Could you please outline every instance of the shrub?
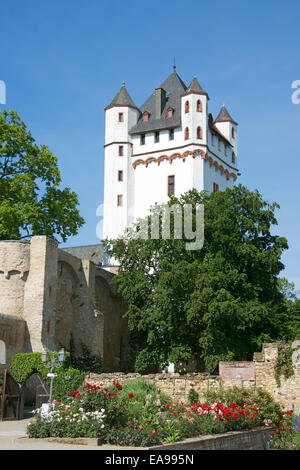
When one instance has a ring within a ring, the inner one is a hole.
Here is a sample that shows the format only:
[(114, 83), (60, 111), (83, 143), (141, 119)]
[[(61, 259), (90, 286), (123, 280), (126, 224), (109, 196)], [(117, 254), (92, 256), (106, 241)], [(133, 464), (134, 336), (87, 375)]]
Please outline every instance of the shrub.
[(271, 432), (271, 437), (270, 446), (271, 450), (300, 450), (300, 433), (293, 425), (293, 410), (288, 410), (287, 412), (283, 412), (281, 420), (276, 430)]
[(188, 403), (191, 405), (195, 404), (193, 403), (198, 403), (199, 399), (199, 396), (197, 392), (192, 388), (191, 388), (188, 395)]
[[(19, 383), (25, 383), (32, 374), (39, 373), (42, 377), (49, 387), (50, 385), (50, 380), (47, 376), (49, 370), (41, 360), (41, 354), (37, 352), (31, 353), (22, 353), (14, 355), (10, 367), (10, 371), (15, 380)], [(71, 365), (71, 356), (67, 351), (65, 360), (63, 364), (60, 368), (55, 369), (56, 377), (53, 382), (53, 398), (57, 400), (62, 401), (68, 397), (71, 390), (75, 388), (76, 389), (82, 384), (83, 384), (86, 373), (77, 369), (74, 369)], [(49, 355), (55, 354), (57, 361), (58, 359), (58, 352), (53, 352)]]
[(248, 403), (249, 409), (255, 407), (257, 408), (258, 412), (256, 416), (256, 426), (264, 425), (264, 420), (269, 418), (274, 426), (281, 420), (281, 409), (279, 404), (275, 402), (271, 395), (267, 392), (263, 390), (254, 391), (250, 389), (242, 389), (234, 386), (232, 389), (226, 390), (222, 389), (214, 391), (210, 391), (205, 394), (206, 400), (211, 402), (213, 401), (230, 404), (231, 402), (235, 402), (238, 406), (243, 407), (245, 403)]

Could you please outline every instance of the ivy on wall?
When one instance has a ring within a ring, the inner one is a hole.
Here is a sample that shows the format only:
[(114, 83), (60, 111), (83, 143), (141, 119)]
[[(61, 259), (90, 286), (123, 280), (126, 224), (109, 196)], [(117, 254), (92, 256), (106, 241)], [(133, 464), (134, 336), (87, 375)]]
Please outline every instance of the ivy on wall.
[(292, 342), (288, 342), (280, 341), (278, 344), (278, 355), (276, 360), (274, 369), (275, 373), (275, 379), (278, 387), (282, 386), (281, 385), (280, 377), (283, 376), (287, 379), (294, 375), (294, 371), (292, 359), (292, 355), (293, 351)]

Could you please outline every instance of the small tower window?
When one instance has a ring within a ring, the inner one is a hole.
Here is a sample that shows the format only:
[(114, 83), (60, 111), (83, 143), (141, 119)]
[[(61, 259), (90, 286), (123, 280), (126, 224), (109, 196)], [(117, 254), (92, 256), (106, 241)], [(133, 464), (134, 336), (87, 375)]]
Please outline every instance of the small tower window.
[(189, 128), (187, 127), (186, 126), (184, 136), (185, 140), (188, 140), (189, 138)]
[(202, 139), (202, 129), (199, 125), (199, 127), (197, 127), (197, 139)]
[(218, 149), (220, 152), (221, 148), (221, 141), (218, 137)]
[(189, 113), (189, 101), (186, 101), (185, 104), (185, 113)]
[(140, 139), (140, 145), (145, 145), (145, 134), (141, 134)]
[(166, 114), (166, 118), (168, 119), (173, 117), (173, 110), (172, 108), (168, 108)]
[(146, 110), (143, 114), (143, 116), (142, 121), (144, 122), (148, 122), (149, 120), (149, 114)]
[(160, 135), (158, 130), (156, 133), (155, 131), (154, 137), (154, 141), (155, 143), (159, 143)]
[(213, 192), (215, 192), (219, 191), (219, 184), (218, 184), (214, 182), (213, 185)]
[(119, 156), (124, 156), (124, 147), (123, 146), (119, 146), (119, 154), (118, 152)]
[(236, 163), (236, 159), (235, 154), (236, 153), (232, 152), (232, 163)]
[(124, 171), (120, 170), (118, 172), (118, 181), (121, 182), (123, 181), (123, 172)]
[(117, 195), (117, 206), (119, 207), (123, 206), (123, 195)]
[(124, 122), (124, 114), (123, 113), (119, 113), (119, 122)]
[(235, 130), (233, 126), (232, 128), (232, 137), (234, 140), (235, 136)]
[(175, 193), (175, 176), (173, 175), (169, 176), (168, 177), (168, 195), (174, 195)]
[(170, 129), (169, 132), (169, 140), (174, 140), (174, 129)]
[(197, 99), (197, 104), (196, 108), (197, 112), (202, 112), (202, 103), (200, 99), (198, 101)]

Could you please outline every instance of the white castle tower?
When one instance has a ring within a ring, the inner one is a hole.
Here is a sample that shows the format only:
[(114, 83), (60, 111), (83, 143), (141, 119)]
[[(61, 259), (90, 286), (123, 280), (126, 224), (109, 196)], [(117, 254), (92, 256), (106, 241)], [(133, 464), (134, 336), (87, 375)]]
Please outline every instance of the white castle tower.
[(153, 204), (167, 203), (170, 194), (178, 196), (193, 188), (210, 192), (232, 187), (238, 176), (237, 161), (237, 125), (223, 105), (215, 121), (208, 111), (209, 97), (195, 77), (187, 88), (174, 69), (173, 73), (154, 91), (146, 102), (139, 109), (133, 102), (124, 84), (106, 110), (104, 206), (103, 238), (115, 239), (122, 236), (126, 228), (138, 218), (144, 218)]

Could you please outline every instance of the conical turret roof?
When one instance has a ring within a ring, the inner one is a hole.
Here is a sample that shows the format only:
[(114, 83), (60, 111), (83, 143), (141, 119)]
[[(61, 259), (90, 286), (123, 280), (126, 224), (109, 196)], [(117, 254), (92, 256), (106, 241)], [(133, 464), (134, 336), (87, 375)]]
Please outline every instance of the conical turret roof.
[(227, 122), (229, 121), (236, 125), (239, 125), (233, 119), (230, 115), (225, 106), (223, 105), (217, 117), (214, 122)]
[(125, 86), (125, 84), (123, 84), (119, 91), (112, 101), (105, 109), (106, 110), (113, 107), (120, 106), (131, 107), (137, 109), (139, 109), (137, 107), (131, 98)]
[(191, 93), (200, 94), (204, 94), (208, 96), (207, 92), (202, 88), (198, 81), (196, 77), (195, 76), (187, 89), (183, 95), (187, 95)]

